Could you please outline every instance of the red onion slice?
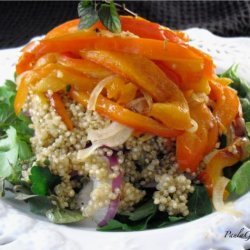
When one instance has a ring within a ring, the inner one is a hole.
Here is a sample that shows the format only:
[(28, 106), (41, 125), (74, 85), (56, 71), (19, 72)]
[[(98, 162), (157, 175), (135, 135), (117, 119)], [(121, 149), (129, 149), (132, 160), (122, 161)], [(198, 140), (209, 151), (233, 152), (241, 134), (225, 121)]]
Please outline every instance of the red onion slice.
[[(102, 221), (101, 220), (97, 225), (101, 227), (106, 225), (107, 224), (109, 220), (113, 219), (117, 213), (119, 205), (120, 199), (119, 195), (115, 200), (111, 200), (108, 207), (107, 212), (105, 216)], [(120, 173), (112, 182), (112, 192), (115, 192), (116, 189), (121, 187), (121, 186), (123, 179), (123, 173), (120, 169)], [(118, 159), (116, 155), (111, 155), (113, 156), (106, 157), (108, 158), (111, 170), (112, 170), (113, 167), (118, 165)]]

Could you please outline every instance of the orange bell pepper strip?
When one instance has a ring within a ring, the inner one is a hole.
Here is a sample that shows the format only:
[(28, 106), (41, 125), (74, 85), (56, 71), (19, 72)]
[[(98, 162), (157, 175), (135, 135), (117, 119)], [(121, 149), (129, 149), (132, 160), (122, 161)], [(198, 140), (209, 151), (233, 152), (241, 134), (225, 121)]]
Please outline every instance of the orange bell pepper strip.
[(35, 54), (27, 52), (23, 53), (19, 59), (17, 64), (16, 67), (16, 74), (18, 75), (26, 71), (31, 69), (34, 65), (36, 60), (36, 58)]
[(150, 95), (159, 103), (153, 104), (150, 116), (164, 123), (167, 127), (184, 130), (191, 127), (191, 122), (188, 105), (183, 94), (175, 84), (169, 79), (166, 76), (153, 62), (144, 57), (136, 55), (131, 55), (117, 52), (103, 51), (85, 51), (80, 54), (89, 60), (101, 65), (130, 80), (140, 88), (145, 91)]
[[(59, 64), (49, 64), (45, 66), (34, 70), (42, 79), (32, 86), (35, 91), (42, 92), (48, 91), (49, 89), (55, 92), (56, 92), (63, 89), (64, 88), (68, 85), (72, 85), (73, 86), (77, 89), (83, 91), (88, 91), (93, 89), (98, 81), (99, 80), (84, 75), (77, 71), (70, 68), (65, 67)], [(54, 81), (52, 80), (56, 78), (58, 78)]]
[(123, 89), (120, 89), (120, 93), (119, 97), (117, 101), (118, 104), (123, 104), (123, 105), (127, 104), (131, 101), (136, 97), (137, 91), (138, 90), (136, 86), (135, 85), (131, 83), (127, 83), (124, 87)]
[[(219, 177), (223, 176), (223, 168), (232, 166), (244, 158), (243, 147), (248, 143), (250, 143), (244, 138), (237, 138), (232, 144), (225, 148), (217, 151), (210, 160), (207, 165), (205, 171), (203, 175), (202, 181), (204, 182), (207, 189), (210, 195), (212, 195), (212, 190), (219, 178)], [(234, 148), (234, 152), (232, 152), (231, 148)]]
[(20, 85), (18, 87), (17, 93), (15, 97), (14, 104), (14, 109), (17, 116), (21, 111), (21, 110), (27, 99), (28, 94), (29, 90), (29, 87), (23, 76), (23, 78), (21, 80)]
[[(168, 40), (172, 42), (181, 43), (188, 42), (189, 40), (186, 34), (180, 31), (174, 31), (168, 28), (147, 20), (140, 17), (124, 16), (120, 16), (121, 25), (122, 27), (122, 31), (128, 31), (142, 38), (147, 38), (161, 40)], [(58, 26), (50, 31), (46, 36), (47, 39), (60, 36), (64, 34), (77, 31), (79, 23), (79, 19), (75, 19), (70, 21), (69, 21)], [(103, 29), (107, 29), (100, 23), (102, 22), (98, 22), (92, 26), (91, 29), (96, 29), (94, 28)]]
[(61, 118), (64, 123), (66, 126), (68, 130), (73, 130), (73, 126), (74, 127), (69, 115), (69, 114), (64, 105), (61, 99), (59, 94), (55, 93), (51, 94), (53, 95), (47, 95), (48, 99), (49, 98), (51, 105), (56, 111)]
[(239, 99), (237, 95), (237, 92), (231, 88), (227, 86), (224, 86), (219, 83), (215, 81), (210, 81), (211, 93), (211, 98), (216, 102), (215, 105), (213, 112), (218, 121), (219, 124), (222, 131), (226, 131), (225, 130), (233, 121), (237, 115), (239, 111), (239, 105), (240, 107)]
[[(116, 121), (129, 127), (133, 128), (137, 131), (147, 133), (153, 134), (158, 136), (167, 137), (175, 137), (182, 132), (177, 130), (168, 128), (162, 124), (148, 117), (131, 111), (104, 97), (99, 95), (96, 105), (96, 111), (102, 115), (107, 117), (111, 120)], [(74, 90), (70, 90), (70, 95), (76, 102), (80, 103), (84, 106), (87, 107), (89, 96), (87, 93), (82, 92), (78, 92)]]
[(177, 137), (176, 142), (176, 151), (177, 161), (180, 168), (184, 171), (190, 170), (191, 172), (195, 172), (204, 156), (214, 148), (216, 143), (218, 139), (218, 128), (215, 119), (209, 109), (205, 103), (198, 103), (195, 101), (189, 103), (191, 117), (197, 122), (198, 126), (197, 131), (193, 132), (186, 131), (181, 135)]
[[(79, 32), (49, 39), (44, 39), (42, 40), (30, 49), (25, 50), (24, 53), (30, 53), (34, 54), (36, 59), (47, 53), (54, 52), (61, 53), (70, 52), (78, 54), (80, 50), (89, 50), (93, 49), (102, 50), (109, 50), (134, 54), (139, 54), (154, 60), (168, 61), (182, 66), (189, 65), (190, 68), (196, 71), (200, 71), (204, 68), (203, 58), (190, 50), (188, 46), (171, 42), (166, 42), (157, 40), (141, 38), (123, 37), (104, 37), (99, 35), (92, 31), (79, 31)], [(17, 67), (23, 64), (22, 57), (18, 63)]]
[(99, 79), (102, 79), (107, 77), (111, 75), (113, 73), (101, 66), (90, 61), (85, 60), (81, 59), (75, 59), (64, 55), (60, 55), (58, 58), (58, 63), (66, 67), (68, 67), (75, 70), (80, 72), (85, 75), (88, 76)]

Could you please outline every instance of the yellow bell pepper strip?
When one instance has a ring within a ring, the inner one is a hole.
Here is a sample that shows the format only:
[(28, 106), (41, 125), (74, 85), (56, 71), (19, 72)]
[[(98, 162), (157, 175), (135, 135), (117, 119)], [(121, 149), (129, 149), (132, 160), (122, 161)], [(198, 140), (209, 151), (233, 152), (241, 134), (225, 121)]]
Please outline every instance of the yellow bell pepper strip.
[(166, 76), (154, 63), (146, 58), (141, 56), (109, 51), (85, 51), (80, 54), (87, 59), (103, 66), (120, 75), (130, 80), (140, 88), (145, 91), (150, 95), (159, 103), (153, 104), (150, 116), (164, 123), (167, 127), (184, 130), (191, 127), (191, 122), (188, 105), (183, 94), (177, 86), (169, 79)]
[(153, 103), (153, 104), (149, 113), (149, 117), (150, 116), (160, 121), (167, 126), (171, 128), (173, 128), (181, 130), (186, 130), (192, 127), (191, 122), (188, 106), (186, 102), (181, 103), (179, 102), (175, 104), (176, 103), (169, 102), (171, 103)]
[(52, 107), (55, 109), (59, 116), (61, 116), (62, 120), (66, 126), (69, 131), (73, 130), (73, 124), (70, 118), (69, 114), (64, 105), (61, 99), (59, 94), (58, 93), (54, 93), (51, 95), (47, 95), (47, 96), (49, 99)]
[(120, 89), (120, 93), (119, 97), (117, 101), (117, 103), (123, 105), (127, 104), (134, 99), (135, 99), (137, 93), (137, 89), (138, 90), (136, 86), (130, 82), (130, 83), (125, 84), (124, 88), (122, 89)]
[(194, 101), (189, 101), (189, 104), (191, 116), (197, 123), (198, 127), (197, 131), (193, 132), (186, 131), (181, 135), (177, 137), (176, 142), (176, 151), (177, 161), (180, 167), (183, 171), (187, 171), (188, 169), (192, 172), (196, 172), (197, 168), (198, 168), (199, 164), (206, 154), (214, 148), (218, 138), (218, 131), (216, 121), (209, 109), (205, 103), (199, 103), (193, 100)]
[(28, 94), (29, 90), (29, 86), (25, 80), (24, 76), (21, 80), (20, 85), (18, 87), (17, 93), (14, 102), (14, 109), (17, 116), (21, 111), (22, 108), (26, 101)]
[[(172, 42), (181, 43), (190, 41), (186, 34), (181, 31), (175, 31), (168, 28), (155, 23), (149, 21), (140, 17), (124, 16), (120, 16), (121, 25), (122, 27), (122, 31), (128, 31), (143, 38), (147, 38), (161, 40), (167, 40)], [(70, 21), (69, 21), (58, 26), (50, 31), (46, 36), (47, 39), (60, 36), (66, 33), (71, 33), (77, 31), (80, 19), (75, 19)], [(91, 29), (102, 29), (100, 30), (107, 29), (100, 23), (102, 22), (98, 22), (92, 26)]]
[(87, 76), (89, 76), (94, 78), (101, 79), (105, 78), (111, 75), (113, 73), (103, 67), (90, 61), (82, 59), (77, 59), (71, 58), (65, 55), (59, 55), (58, 58), (58, 63), (66, 67), (68, 67), (75, 70), (80, 72)]
[[(33, 46), (29, 49), (25, 50), (24, 53), (32, 53), (36, 59), (47, 53), (54, 52), (60, 53), (71, 52), (77, 54), (81, 50), (89, 50), (93, 49), (98, 50), (109, 50), (134, 54), (139, 54), (153, 60), (168, 61), (183, 66), (188, 65), (192, 70), (199, 71), (203, 70), (204, 65), (204, 61), (202, 57), (191, 51), (187, 45), (150, 39), (126, 37), (107, 37), (101, 36), (92, 31), (79, 31), (79, 32), (49, 39), (43, 39), (35, 46)], [(18, 63), (17, 67), (23, 64), (22, 57)], [(25, 60), (25, 64), (30, 63)]]
[[(38, 92), (44, 92), (49, 90), (49, 89), (55, 92), (56, 92), (63, 89), (68, 85), (72, 85), (73, 86), (77, 89), (83, 91), (88, 91), (93, 89), (98, 81), (99, 80), (84, 75), (77, 71), (70, 68), (65, 67), (59, 64), (49, 64), (45, 66), (34, 70), (42, 79), (35, 84), (33, 84), (33, 89)], [(55, 77), (56, 78), (58, 79), (54, 81)]]
[[(131, 111), (114, 102), (111, 101), (101, 95), (99, 95), (96, 105), (96, 111), (102, 115), (107, 117), (111, 120), (116, 121), (122, 124), (132, 128), (140, 132), (148, 133), (164, 137), (175, 137), (182, 132), (177, 130), (165, 127), (164, 125), (148, 117)], [(89, 96), (87, 93), (82, 92), (78, 92), (74, 90), (70, 90), (70, 95), (76, 102), (80, 103), (84, 106), (87, 107)]]
[(217, 151), (210, 160), (207, 165), (205, 171), (205, 173), (203, 173), (202, 180), (206, 186), (207, 189), (210, 195), (212, 195), (212, 190), (219, 178), (219, 177), (223, 176), (223, 169), (226, 167), (230, 167), (232, 166), (244, 158), (243, 148), (248, 142), (249, 141), (245, 138), (237, 138), (232, 144), (225, 148)]
[(227, 127), (231, 124), (237, 115), (239, 111), (239, 105), (240, 105), (238, 96), (237, 95), (236, 91), (231, 88), (227, 86), (224, 86), (219, 83), (215, 81), (210, 81), (211, 93), (211, 98), (216, 102), (215, 105), (213, 112), (215, 116), (216, 117), (222, 131), (225, 131)]

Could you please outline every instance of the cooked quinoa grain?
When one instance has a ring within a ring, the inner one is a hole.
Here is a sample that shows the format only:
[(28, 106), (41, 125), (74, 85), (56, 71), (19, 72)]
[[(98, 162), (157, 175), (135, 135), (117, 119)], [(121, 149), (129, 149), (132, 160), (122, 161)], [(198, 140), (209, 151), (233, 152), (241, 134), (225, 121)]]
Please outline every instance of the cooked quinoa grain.
[[(81, 210), (85, 216), (91, 217), (99, 210), (108, 206), (110, 201), (119, 199), (119, 211), (131, 211), (146, 195), (146, 188), (150, 187), (156, 190), (153, 195), (154, 203), (157, 204), (160, 211), (166, 211), (170, 215), (182, 214), (184, 216), (188, 214), (187, 201), (189, 193), (193, 192), (193, 188), (190, 180), (179, 171), (175, 156), (175, 140), (149, 135), (133, 135), (123, 144), (113, 149), (105, 147), (101, 147), (94, 151), (92, 155), (84, 160), (80, 160), (77, 156), (79, 152), (91, 146), (91, 141), (87, 141), (88, 129), (97, 130), (107, 127), (111, 121), (101, 116), (96, 112), (88, 111), (82, 106), (74, 102), (66, 95), (62, 94), (62, 99), (73, 123), (74, 127), (72, 131), (68, 130), (58, 114), (45, 98), (31, 93), (25, 105), (25, 112), (30, 114), (32, 122), (31, 126), (35, 132), (34, 136), (31, 140), (32, 146), (36, 156), (36, 161), (41, 165), (48, 160), (50, 169), (53, 174), (60, 176), (62, 182), (55, 187), (55, 194), (61, 207)], [(112, 182), (123, 172), (123, 183), (120, 188), (112, 189)], [(117, 156), (117, 164), (110, 169), (108, 157)], [(23, 177), (27, 178), (29, 169), (23, 169)]]

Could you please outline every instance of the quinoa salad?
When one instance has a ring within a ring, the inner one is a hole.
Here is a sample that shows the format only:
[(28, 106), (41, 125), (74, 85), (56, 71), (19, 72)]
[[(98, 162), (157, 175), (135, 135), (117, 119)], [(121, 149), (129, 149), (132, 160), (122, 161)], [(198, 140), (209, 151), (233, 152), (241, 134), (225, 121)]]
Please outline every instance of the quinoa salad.
[[(215, 75), (215, 66), (210, 56), (188, 44), (189, 39), (182, 31), (175, 31), (139, 17), (129, 16), (119, 16), (113, 2), (104, 4), (86, 1), (79, 4), (79, 18), (62, 24), (52, 30), (40, 41), (30, 43), (24, 47), (16, 66), (15, 83), (8, 80), (0, 90), (0, 196), (9, 196), (27, 203), (32, 212), (47, 217), (51, 222), (61, 224), (81, 222), (87, 219), (93, 221), (98, 229), (104, 231), (126, 231), (159, 228), (177, 223), (190, 221), (206, 215), (215, 210), (237, 213), (232, 204), (226, 201), (240, 196), (249, 191), (249, 146), (250, 118), (249, 114), (250, 102), (248, 84), (237, 76), (237, 66), (233, 66), (221, 75)], [(98, 10), (98, 18), (90, 24), (86, 19), (86, 6)], [(113, 12), (113, 23), (103, 21), (102, 8), (110, 8)]]

